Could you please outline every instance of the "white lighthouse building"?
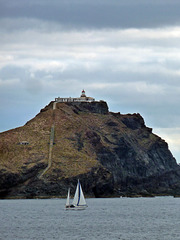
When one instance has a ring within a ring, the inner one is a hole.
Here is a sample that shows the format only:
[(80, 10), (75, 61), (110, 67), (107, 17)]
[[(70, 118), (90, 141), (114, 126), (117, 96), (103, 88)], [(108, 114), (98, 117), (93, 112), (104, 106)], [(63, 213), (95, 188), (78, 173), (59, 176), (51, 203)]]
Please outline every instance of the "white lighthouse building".
[(85, 90), (83, 89), (80, 97), (78, 98), (70, 98), (72, 97), (66, 98), (60, 98), (62, 97), (55, 98), (55, 102), (94, 102), (95, 100), (95, 99), (91, 97), (87, 97), (85, 93)]

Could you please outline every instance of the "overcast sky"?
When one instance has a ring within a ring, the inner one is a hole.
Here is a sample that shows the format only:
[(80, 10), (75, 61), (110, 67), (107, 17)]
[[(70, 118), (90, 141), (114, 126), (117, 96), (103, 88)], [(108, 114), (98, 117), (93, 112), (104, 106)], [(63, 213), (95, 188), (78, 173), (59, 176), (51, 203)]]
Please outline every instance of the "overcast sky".
[(86, 89), (86, 95), (107, 101), (110, 111), (124, 113), (140, 113), (143, 117), (147, 126), (153, 128), (153, 132), (166, 140), (172, 153), (180, 163), (180, 31), (180, 0), (170, 0), (56, 0), (0, 0), (0, 120), (0, 132), (24, 125), (29, 120), (33, 117), (46, 105), (56, 97), (79, 97), (82, 89)]

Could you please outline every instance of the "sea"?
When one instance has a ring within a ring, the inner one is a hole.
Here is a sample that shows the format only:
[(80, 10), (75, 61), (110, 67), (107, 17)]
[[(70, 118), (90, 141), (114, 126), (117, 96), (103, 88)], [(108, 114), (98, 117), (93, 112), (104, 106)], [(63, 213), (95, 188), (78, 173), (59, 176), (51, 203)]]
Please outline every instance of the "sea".
[(128, 240), (180, 240), (180, 198), (168, 197), (157, 197), (153, 198), (101, 198), (97, 199), (93, 198), (87, 199), (88, 209), (79, 211), (71, 210), (65, 210), (65, 205), (66, 199), (38, 199), (16, 200), (0, 200), (0, 239), (5, 240), (52, 240), (54, 239), (67, 240), (71, 239), (76, 240), (111, 240), (115, 239)]

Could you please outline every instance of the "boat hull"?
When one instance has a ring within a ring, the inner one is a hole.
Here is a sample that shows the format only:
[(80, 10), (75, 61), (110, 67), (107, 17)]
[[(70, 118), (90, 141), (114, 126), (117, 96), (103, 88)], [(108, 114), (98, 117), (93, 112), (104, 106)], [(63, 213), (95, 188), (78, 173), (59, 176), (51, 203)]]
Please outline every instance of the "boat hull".
[(84, 210), (88, 207), (86, 206), (77, 206), (73, 207), (66, 207), (65, 210)]

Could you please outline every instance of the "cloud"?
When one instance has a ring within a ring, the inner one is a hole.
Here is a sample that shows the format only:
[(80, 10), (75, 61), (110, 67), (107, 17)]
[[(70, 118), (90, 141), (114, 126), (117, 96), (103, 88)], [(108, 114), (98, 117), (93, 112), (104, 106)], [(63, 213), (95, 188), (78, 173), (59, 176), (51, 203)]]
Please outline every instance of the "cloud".
[(19, 84), (20, 83), (19, 79), (16, 79), (12, 78), (10, 79), (5, 81), (1, 79), (0, 80), (0, 86), (1, 88), (5, 86), (6, 87), (8, 87), (12, 85), (15, 86)]
[(147, 1), (139, 0), (134, 1), (130, 0), (121, 0), (117, 1), (113, 0), (112, 1), (104, 0), (105, 1), (95, 0), (71, 0), (67, 1), (61, 0), (62, 1), (56, 0), (51, 1), (49, 0), (36, 0), (26, 1), (20, 0), (12, 1), (9, 0), (5, 1), (1, 1), (0, 17), (10, 17), (15, 18), (19, 17), (23, 18), (26, 17), (36, 19), (46, 20), (60, 23), (66, 27), (75, 28), (136, 28), (153, 27), (177, 24), (180, 22), (179, 10), (180, 4), (177, 0), (172, 1), (168, 0), (164, 1), (160, 0), (156, 1), (152, 0)]
[[(31, 24), (28, 25), (28, 19), (15, 19), (17, 20), (4, 19), (0, 22), (0, 26), (14, 26), (14, 32), (2, 31), (0, 42), (2, 46), (0, 64), (0, 75), (1, 79), (19, 79), (22, 88), (29, 93), (37, 90), (44, 91), (48, 88), (57, 91), (57, 86), (61, 86), (58, 90), (66, 93), (66, 87), (72, 96), (75, 85), (92, 89), (97, 98), (100, 91), (99, 89), (113, 100), (123, 102), (124, 106), (131, 109), (137, 106), (139, 111), (149, 108), (154, 108), (159, 109), (170, 108), (174, 103), (176, 107), (179, 99), (180, 84), (179, 81), (179, 68), (180, 56), (176, 49), (179, 49), (180, 27), (170, 27), (150, 29), (113, 29), (67, 30), (62, 29), (57, 23), (49, 34), (49, 29), (52, 23), (35, 20), (30, 20)], [(16, 30), (16, 26), (23, 22), (32, 28)], [(69, 86), (69, 82), (76, 83)]]

